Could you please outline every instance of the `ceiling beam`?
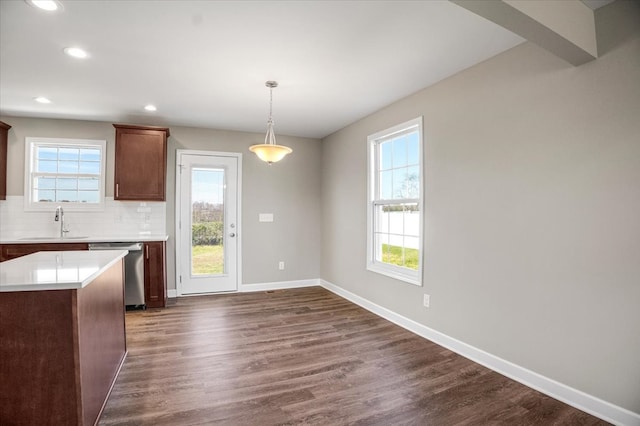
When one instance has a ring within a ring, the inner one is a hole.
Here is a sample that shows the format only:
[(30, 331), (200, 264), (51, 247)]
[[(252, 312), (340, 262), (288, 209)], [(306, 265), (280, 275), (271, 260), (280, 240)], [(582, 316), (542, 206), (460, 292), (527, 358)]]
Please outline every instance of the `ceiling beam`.
[(592, 10), (579, 0), (547, 1), (513, 0), (449, 0), (454, 3), (505, 28), (536, 44), (572, 64), (578, 66), (597, 58), (597, 49), (594, 14)]

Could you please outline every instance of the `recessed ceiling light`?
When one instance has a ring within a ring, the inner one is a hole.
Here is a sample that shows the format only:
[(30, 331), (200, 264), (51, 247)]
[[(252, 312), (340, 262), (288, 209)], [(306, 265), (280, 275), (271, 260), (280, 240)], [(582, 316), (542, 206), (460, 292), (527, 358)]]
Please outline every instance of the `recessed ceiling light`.
[(88, 53), (82, 49), (75, 47), (68, 47), (64, 49), (64, 53), (70, 56), (77, 58), (84, 58), (88, 57)]
[(46, 11), (55, 11), (63, 8), (61, 2), (54, 0), (25, 0), (26, 3), (30, 5)]
[(43, 97), (42, 97), (35, 97), (34, 99), (35, 101), (44, 104), (48, 104), (52, 102), (47, 98)]
[(157, 110), (156, 106), (149, 104), (144, 107), (145, 110), (148, 111), (152, 112)]

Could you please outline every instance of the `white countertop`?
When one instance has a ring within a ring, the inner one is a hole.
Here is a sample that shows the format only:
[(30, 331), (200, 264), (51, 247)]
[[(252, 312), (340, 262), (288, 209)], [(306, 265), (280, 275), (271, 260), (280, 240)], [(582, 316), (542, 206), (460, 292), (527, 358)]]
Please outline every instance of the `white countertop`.
[(0, 292), (59, 290), (79, 289), (88, 285), (99, 275), (126, 255), (129, 251), (123, 250), (104, 250), (84, 251), (52, 251), (35, 253), (0, 263)]
[(4, 237), (0, 238), (0, 244), (25, 244), (48, 243), (88, 243), (111, 242), (139, 242), (162, 241), (168, 241), (168, 235), (154, 235), (146, 234), (144, 235), (133, 235), (101, 237), (83, 236), (69, 236), (64, 238), (45, 236), (24, 236)]

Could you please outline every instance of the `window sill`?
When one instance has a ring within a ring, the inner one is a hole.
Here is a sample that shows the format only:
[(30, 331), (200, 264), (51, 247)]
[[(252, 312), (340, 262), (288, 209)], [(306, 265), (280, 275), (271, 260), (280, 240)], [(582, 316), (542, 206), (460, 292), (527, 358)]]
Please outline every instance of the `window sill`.
[(398, 280), (414, 285), (418, 286), (422, 286), (421, 273), (419, 270), (414, 273), (406, 273), (395, 268), (384, 265), (377, 263), (369, 263), (367, 266), (367, 270)]

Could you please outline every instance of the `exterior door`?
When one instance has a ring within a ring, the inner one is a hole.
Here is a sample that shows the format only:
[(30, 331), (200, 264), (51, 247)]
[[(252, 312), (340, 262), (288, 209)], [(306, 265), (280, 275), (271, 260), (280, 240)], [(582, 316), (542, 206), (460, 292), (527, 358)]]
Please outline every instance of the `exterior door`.
[(241, 154), (219, 154), (179, 150), (177, 154), (177, 224), (177, 263), (178, 277), (177, 288), (180, 295), (236, 291), (238, 287), (239, 224), (238, 220), (239, 164)]

